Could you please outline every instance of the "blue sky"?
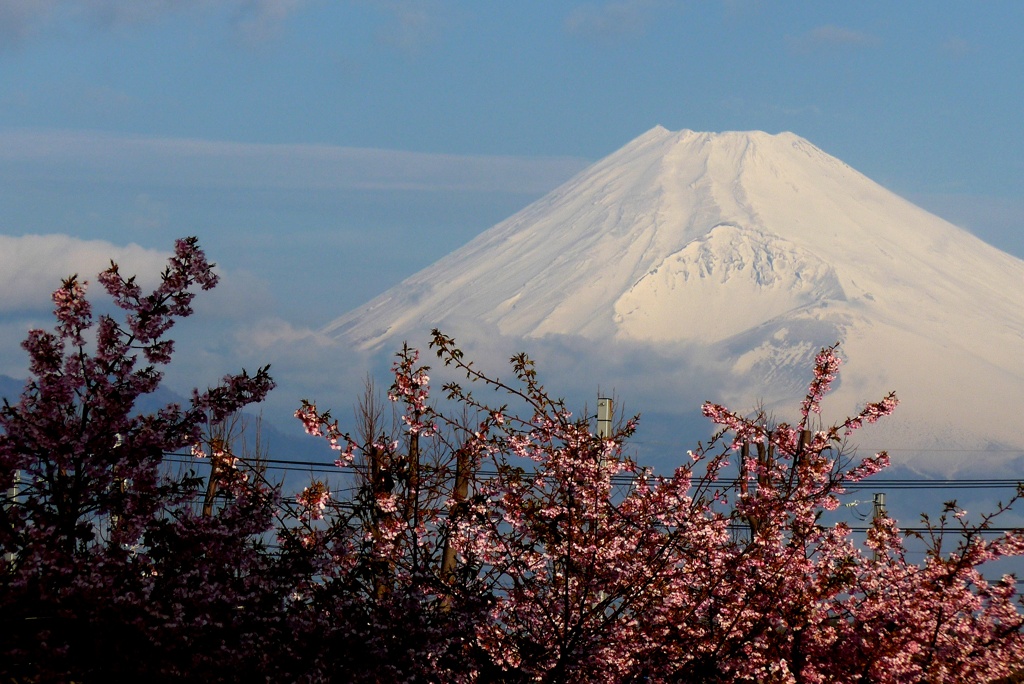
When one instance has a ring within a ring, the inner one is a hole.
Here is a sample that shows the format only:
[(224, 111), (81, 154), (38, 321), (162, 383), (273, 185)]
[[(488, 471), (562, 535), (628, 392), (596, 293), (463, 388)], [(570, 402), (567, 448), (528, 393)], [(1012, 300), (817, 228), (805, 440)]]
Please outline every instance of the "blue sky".
[[(16, 345), (29, 325), (46, 324), (46, 293), (68, 272), (93, 273), (111, 255), (150, 271), (178, 235), (197, 234), (225, 275), (225, 285), (199, 312), (208, 325), (188, 330), (201, 347), (183, 363), (198, 377), (271, 358), (285, 375), (314, 377), (311, 331), (435, 260), (658, 123), (670, 129), (793, 131), (882, 184), (1024, 259), (1024, 57), (1024, 4), (1016, 2), (803, 2), (623, 0), (615, 2), (372, 0), (0, 0), (0, 373), (22, 374), (26, 362)], [(302, 339), (309, 356), (286, 345)]]

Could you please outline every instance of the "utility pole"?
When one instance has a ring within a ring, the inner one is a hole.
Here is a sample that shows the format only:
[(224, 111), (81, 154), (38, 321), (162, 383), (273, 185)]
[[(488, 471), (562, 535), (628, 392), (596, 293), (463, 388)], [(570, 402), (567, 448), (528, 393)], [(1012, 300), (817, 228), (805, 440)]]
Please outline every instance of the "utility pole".
[[(873, 498), (872, 520), (874, 525), (877, 525), (880, 519), (887, 516), (887, 512), (885, 506), (885, 493), (874, 493)], [(877, 548), (873, 553), (873, 558), (876, 562), (880, 557)]]
[(599, 397), (597, 405), (597, 436), (601, 439), (608, 439), (612, 437), (613, 414), (613, 399), (609, 397)]
[[(14, 478), (11, 486), (8, 491), (7, 504), (8, 509), (13, 508), (17, 503), (21, 472), (19, 469), (14, 472)], [(16, 555), (12, 550), (4, 554), (4, 559), (9, 565), (14, 563)]]
[(455, 582), (456, 554), (451, 542), (452, 527), (456, 521), (452, 518), (468, 513), (468, 499), (470, 480), (472, 476), (472, 458), (466, 447), (461, 447), (456, 452), (456, 470), (452, 498), (455, 504), (450, 510), (449, 525), (449, 530), (444, 542), (440, 574), (443, 579), (450, 584)]
[(872, 518), (875, 520), (887, 516), (887, 512), (885, 506), (885, 493), (875, 493), (873, 496), (873, 509)]
[[(613, 435), (613, 399), (609, 397), (599, 397), (597, 401), (597, 430), (596, 434), (599, 439), (611, 439)], [(606, 594), (603, 590), (599, 590), (596, 595), (596, 600), (599, 605), (604, 603), (607, 598)], [(591, 528), (590, 533), (596, 537), (598, 531), (596, 523), (591, 523)], [(568, 582), (568, 572), (566, 581)]]

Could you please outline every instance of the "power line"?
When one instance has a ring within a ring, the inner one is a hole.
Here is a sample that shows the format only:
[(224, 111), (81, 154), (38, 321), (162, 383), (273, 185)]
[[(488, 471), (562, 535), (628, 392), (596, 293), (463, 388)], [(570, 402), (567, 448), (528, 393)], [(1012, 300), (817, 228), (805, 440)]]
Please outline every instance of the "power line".
[[(891, 478), (869, 478), (861, 481), (844, 483), (843, 488), (849, 492), (870, 489), (901, 490), (947, 489), (1017, 489), (1024, 483), (1024, 479), (1002, 478), (931, 479)], [(330, 474), (344, 474), (339, 467), (332, 463), (312, 460), (259, 458), (252, 459), (268, 470), (277, 471), (297, 471)], [(186, 465), (203, 463), (203, 459), (198, 459), (186, 453), (168, 451), (165, 455), (168, 462)], [(630, 484), (637, 478), (632, 475), (618, 475), (612, 477), (613, 484)], [(499, 471), (482, 469), (476, 473), (486, 479), (497, 477)]]
[(898, 489), (902, 490), (923, 489), (1017, 489), (1024, 481), (1020, 479), (953, 479), (931, 480), (869, 478), (869, 479), (843, 485), (846, 490), (880, 489)]

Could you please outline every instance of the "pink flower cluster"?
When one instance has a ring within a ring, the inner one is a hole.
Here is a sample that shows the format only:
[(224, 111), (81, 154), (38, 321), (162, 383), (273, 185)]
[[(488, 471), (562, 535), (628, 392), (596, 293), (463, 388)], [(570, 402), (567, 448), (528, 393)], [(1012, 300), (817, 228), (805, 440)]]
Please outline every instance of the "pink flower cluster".
[(307, 487), (296, 497), (296, 501), (303, 510), (302, 517), (307, 520), (321, 520), (330, 498), (330, 492), (325, 483), (319, 480), (317, 480)]
[(394, 382), (387, 396), (393, 402), (403, 402), (406, 407), (401, 420), (406, 424), (409, 434), (430, 437), (436, 433), (437, 427), (430, 419), (432, 412), (427, 403), (429, 396), (429, 367), (416, 367), (419, 357), (419, 352), (406, 346), (398, 355), (398, 359), (393, 365)]
[(355, 457), (356, 444), (348, 435), (340, 431), (337, 421), (332, 418), (329, 411), (320, 413), (314, 403), (303, 400), (301, 405), (294, 415), (302, 424), (307, 434), (319, 437), (325, 437), (333, 450), (341, 452), (335, 463), (338, 467), (345, 467), (351, 464)]

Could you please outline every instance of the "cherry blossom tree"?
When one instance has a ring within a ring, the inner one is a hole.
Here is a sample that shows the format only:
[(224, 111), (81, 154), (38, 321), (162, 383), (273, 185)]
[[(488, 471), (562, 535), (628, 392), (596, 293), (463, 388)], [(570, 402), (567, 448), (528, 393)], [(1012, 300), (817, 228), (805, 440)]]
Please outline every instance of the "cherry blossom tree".
[[(331, 540), (330, 572), (367, 577), (358, 602), (379, 606), (384, 624), (398, 596), (420, 651), (409, 672), (433, 681), (542, 681), (847, 682), (988, 681), (1011, 674), (1022, 646), (1022, 615), (1012, 576), (988, 583), (979, 570), (987, 560), (1024, 553), (1024, 537), (1018, 531), (993, 539), (985, 530), (1013, 501), (971, 527), (953, 503), (927, 540), (927, 558), (920, 566), (910, 562), (894, 520), (875, 519), (865, 545), (858, 543), (845, 523), (823, 524), (822, 515), (838, 506), (845, 489), (889, 465), (885, 452), (857, 460), (846, 453), (845, 440), (861, 426), (889, 415), (898, 403), (892, 394), (827, 428), (820, 425), (821, 404), (841, 364), (835, 348), (822, 349), (796, 423), (768, 424), (763, 415), (745, 416), (708, 402), (703, 413), (722, 428), (707, 445), (699, 445), (673, 474), (659, 477), (624, 455), (623, 443), (637, 425), (630, 419), (611, 438), (597, 438), (586, 417), (575, 418), (540, 386), (532, 361), (522, 354), (511, 360), (516, 382), (508, 385), (477, 370), (448, 337), (435, 332), (433, 347), (445, 365), (457, 367), (472, 382), (500, 390), (519, 409), (485, 404), (457, 382), (445, 384), (446, 398), (464, 410), (456, 420), (427, 403), (428, 371), (408, 348), (399, 355), (391, 398), (404, 405), (406, 434), (360, 445), (310, 403), (297, 412), (311, 434), (324, 434), (341, 453), (338, 465), (360, 473), (364, 519), (354, 526), (352, 516), (306, 534), (305, 543), (316, 545), (318, 533)], [(415, 461), (429, 443), (447, 455), (428, 482)], [(318, 489), (306, 497), (317, 510), (328, 509)]]
[[(991, 560), (1024, 554), (1024, 533), (992, 534), (993, 524), (1024, 492), (971, 522), (954, 501), (909, 541), (891, 518), (877, 516), (864, 540), (842, 522), (828, 522), (848, 488), (888, 467), (886, 453), (856, 458), (845, 445), (862, 425), (887, 417), (898, 405), (894, 394), (864, 405), (855, 415), (830, 425), (822, 419), (822, 403), (841, 366), (836, 347), (818, 354), (809, 387), (792, 424), (707, 403), (702, 411), (720, 430), (705, 444), (696, 444), (670, 474), (656, 474), (627, 456), (637, 419), (624, 420), (610, 436), (595, 435), (590, 415), (575, 416), (543, 388), (531, 358), (515, 355), (507, 382), (478, 369), (447, 336), (435, 331), (431, 347), (454, 380), (443, 384), (441, 402), (430, 396), (430, 370), (407, 345), (397, 355), (388, 397), (398, 416), (391, 427), (365, 399), (353, 431), (309, 401), (295, 411), (306, 430), (336, 450), (337, 477), (315, 480), (288, 497), (229, 443), (218, 425), (273, 387), (267, 368), (226, 377), (220, 385), (148, 415), (135, 410), (137, 399), (156, 390), (174, 349), (167, 335), (176, 320), (189, 315), (195, 291), (215, 286), (217, 278), (194, 239), (180, 240), (158, 287), (148, 295), (113, 265), (98, 278), (124, 317), (94, 316), (82, 281), (71, 276), (54, 295), (56, 326), (52, 332), (32, 331), (25, 342), (32, 377), (19, 401), (0, 407), (0, 486), (8, 493), (0, 514), (0, 670), (9, 681), (125, 681), (130, 680), (418, 682), (899, 682), (1012, 681), (1022, 664), (1024, 615), (1013, 576), (987, 580), (981, 569)], [(170, 451), (195, 458), (193, 469), (176, 475), (165, 458)]]
[(260, 401), (273, 386), (266, 369), (225, 377), (220, 385), (192, 395), (191, 406), (169, 405), (150, 415), (135, 411), (136, 400), (156, 390), (175, 347), (166, 336), (176, 320), (190, 315), (195, 290), (209, 290), (218, 280), (194, 237), (178, 241), (157, 288), (148, 294), (113, 263), (97, 280), (124, 315), (120, 321), (109, 315), (93, 316), (84, 281), (71, 275), (53, 295), (56, 325), (53, 331), (32, 330), (23, 344), (29, 356), (32, 377), (17, 404), (5, 400), (0, 412), (0, 486), (7, 495), (0, 512), (0, 621), (0, 668), (15, 681), (121, 680), (150, 674), (218, 677), (258, 657), (281, 616), (242, 608), (274, 597), (276, 588), (265, 580), (269, 559), (258, 539), (271, 525), (276, 492), (227, 476), (220, 485), (231, 494), (216, 515), (203, 516), (194, 510), (193, 499), (202, 480), (193, 473), (172, 477), (163, 457), (197, 443), (206, 420), (220, 421), (251, 402)]

